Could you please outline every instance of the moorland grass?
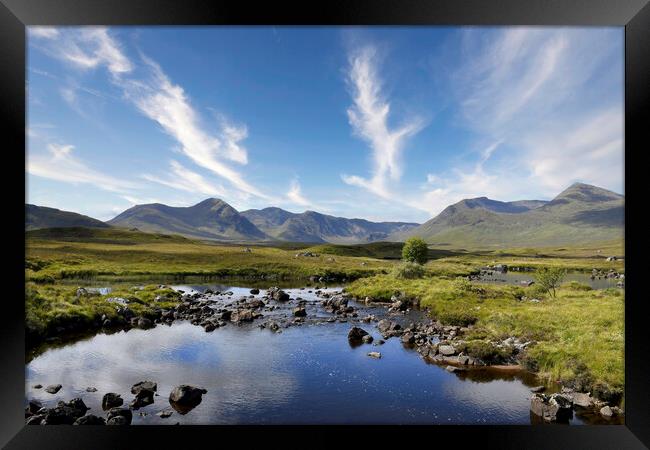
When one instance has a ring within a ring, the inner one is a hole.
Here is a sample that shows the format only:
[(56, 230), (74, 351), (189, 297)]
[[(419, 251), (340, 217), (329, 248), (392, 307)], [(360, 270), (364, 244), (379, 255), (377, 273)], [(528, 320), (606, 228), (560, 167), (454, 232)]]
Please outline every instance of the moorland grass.
[(112, 277), (116, 279), (132, 276), (152, 277), (183, 276), (225, 277), (297, 279), (318, 276), (352, 279), (390, 270), (393, 262), (367, 258), (325, 255), (296, 257), (296, 251), (259, 246), (214, 245), (195, 241), (167, 242), (135, 242), (128, 245), (121, 243), (67, 241), (38, 239), (28, 239), (26, 251), (26, 273), (29, 280), (45, 282), (69, 278), (85, 278)]

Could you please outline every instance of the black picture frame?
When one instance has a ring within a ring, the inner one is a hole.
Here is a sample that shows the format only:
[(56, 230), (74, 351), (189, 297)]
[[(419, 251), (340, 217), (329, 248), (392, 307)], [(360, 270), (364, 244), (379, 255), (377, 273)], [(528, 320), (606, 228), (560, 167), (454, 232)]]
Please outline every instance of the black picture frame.
[[(408, 445), (417, 437), (429, 441), (424, 445), (510, 449), (536, 448), (605, 449), (640, 449), (650, 445), (650, 353), (647, 346), (647, 311), (642, 289), (643, 257), (647, 242), (643, 216), (644, 196), (643, 162), (650, 137), (650, 6), (647, 0), (493, 0), (437, 0), (346, 0), (292, 3), (235, 1), (163, 0), (0, 0), (0, 108), (5, 131), (3, 184), (5, 205), (5, 248), (10, 248), (10, 256), (6, 258), (6, 284), (1, 308), (0, 397), (3, 407), (0, 429), (0, 443), (8, 448), (136, 448), (141, 445), (169, 448), (187, 445), (226, 444), (226, 437), (253, 447), (252, 438), (285, 445), (340, 445), (356, 439), (368, 445), (384, 442), (389, 435)], [(626, 269), (625, 342), (626, 348), (625, 425), (572, 427), (550, 426), (314, 427), (242, 427), (204, 426), (179, 429), (172, 427), (25, 427), (23, 418), (25, 361), (24, 342), (24, 197), (18, 193), (20, 182), (24, 183), (25, 113), (25, 25), (150, 25), (154, 24), (305, 25), (539, 25), (625, 26), (625, 121)]]

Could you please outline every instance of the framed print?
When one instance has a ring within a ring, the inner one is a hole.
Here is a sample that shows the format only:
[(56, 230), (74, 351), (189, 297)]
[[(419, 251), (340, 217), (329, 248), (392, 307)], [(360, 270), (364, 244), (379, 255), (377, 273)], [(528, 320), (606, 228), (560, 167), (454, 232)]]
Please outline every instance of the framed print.
[(4, 326), (3, 442), (9, 448), (133, 448), (141, 443), (175, 447), (193, 439), (238, 438), (359, 439), (365, 442), (436, 435), (437, 444), (499, 448), (644, 448), (650, 443), (643, 287), (643, 207), (642, 146), (647, 142), (649, 5), (643, 1), (579, 3), (525, 2), (359, 2), (255, 6), (239, 3), (24, 1), (2, 0), (2, 105), (9, 138), (7, 172), (25, 175), (6, 179), (11, 250)]

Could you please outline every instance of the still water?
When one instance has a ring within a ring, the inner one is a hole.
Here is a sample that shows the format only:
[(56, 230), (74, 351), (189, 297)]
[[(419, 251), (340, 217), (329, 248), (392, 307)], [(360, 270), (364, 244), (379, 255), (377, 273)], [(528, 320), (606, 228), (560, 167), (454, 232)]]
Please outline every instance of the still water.
[[(534, 272), (508, 272), (504, 273), (493, 272), (481, 274), (477, 281), (491, 283), (503, 283), (519, 285), (523, 282), (535, 281)], [(590, 273), (570, 272), (564, 278), (564, 283), (575, 281), (589, 286), (593, 289), (599, 289), (616, 288), (621, 279), (601, 277), (592, 279)]]
[[(304, 325), (285, 328), (280, 334), (259, 328), (259, 321), (240, 326), (231, 324), (209, 333), (187, 322), (176, 322), (170, 326), (160, 325), (150, 330), (135, 329), (108, 334), (101, 334), (43, 352), (26, 364), (26, 400), (34, 398), (42, 401), (44, 406), (54, 406), (57, 401), (80, 397), (91, 408), (88, 413), (102, 416), (101, 399), (106, 392), (120, 393), (126, 406), (134, 398), (129, 389), (137, 382), (148, 379), (158, 383), (158, 393), (153, 404), (133, 412), (133, 424), (489, 424), (530, 424), (529, 402), (531, 386), (539, 384), (531, 374), (481, 370), (450, 374), (443, 367), (426, 363), (414, 350), (404, 347), (396, 337), (381, 345), (366, 344), (353, 348), (348, 344), (347, 333), (351, 326), (359, 324), (307, 321)], [(161, 418), (155, 413), (171, 409), (168, 400), (169, 392), (178, 384), (189, 384), (208, 389), (200, 405), (184, 415), (174, 411), (170, 418)], [(327, 314), (318, 307), (320, 299), (306, 290), (288, 289), (292, 298), (299, 296), (307, 301), (308, 318)], [(64, 387), (54, 396), (32, 386), (38, 383), (44, 386), (60, 383)], [(249, 292), (247, 287), (209, 286), (213, 289), (234, 291), (233, 299)], [(355, 304), (361, 317), (368, 313), (380, 315), (385, 308), (371, 308)], [(382, 338), (373, 323), (360, 326), (372, 334), (376, 341)], [(205, 290), (208, 286), (175, 286), (187, 292)], [(366, 356), (369, 351), (381, 351), (381, 360)], [(572, 424), (586, 423), (588, 418), (573, 416)], [(98, 392), (86, 392), (87, 387), (96, 387)]]

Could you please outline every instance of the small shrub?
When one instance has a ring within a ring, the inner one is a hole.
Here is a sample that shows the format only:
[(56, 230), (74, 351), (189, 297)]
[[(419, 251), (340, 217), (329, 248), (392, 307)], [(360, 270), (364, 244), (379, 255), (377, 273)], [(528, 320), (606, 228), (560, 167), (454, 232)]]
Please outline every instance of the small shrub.
[(405, 262), (398, 265), (393, 268), (392, 274), (395, 278), (404, 279), (416, 279), (421, 278), (425, 275), (425, 271), (424, 267), (416, 263), (410, 262)]
[(419, 238), (415, 237), (408, 239), (405, 243), (402, 249), (402, 257), (405, 261), (412, 262), (420, 264), (425, 264), (427, 260), (428, 250), (426, 242)]
[(538, 284), (533, 284), (533, 285), (527, 288), (526, 287), (527, 296), (533, 298), (542, 298), (547, 294), (547, 290), (542, 286)]
[(507, 286), (506, 288), (508, 293), (512, 296), (516, 298), (521, 298), (521, 297), (526, 295), (526, 293), (525, 289), (519, 286)]
[(473, 324), (477, 322), (478, 318), (470, 312), (466, 311), (449, 311), (447, 312), (443, 312), (437, 315), (438, 320), (445, 325), (449, 325), (460, 326), (465, 327)]
[(487, 363), (491, 363), (492, 364), (504, 362), (511, 354), (508, 350), (499, 348), (486, 341), (477, 340), (475, 341), (471, 341), (466, 343), (463, 351), (474, 358), (478, 358)]
[(538, 270), (535, 275), (537, 285), (547, 293), (556, 298), (556, 290), (562, 282), (566, 274), (566, 269), (551, 267), (553, 268), (543, 268)]

